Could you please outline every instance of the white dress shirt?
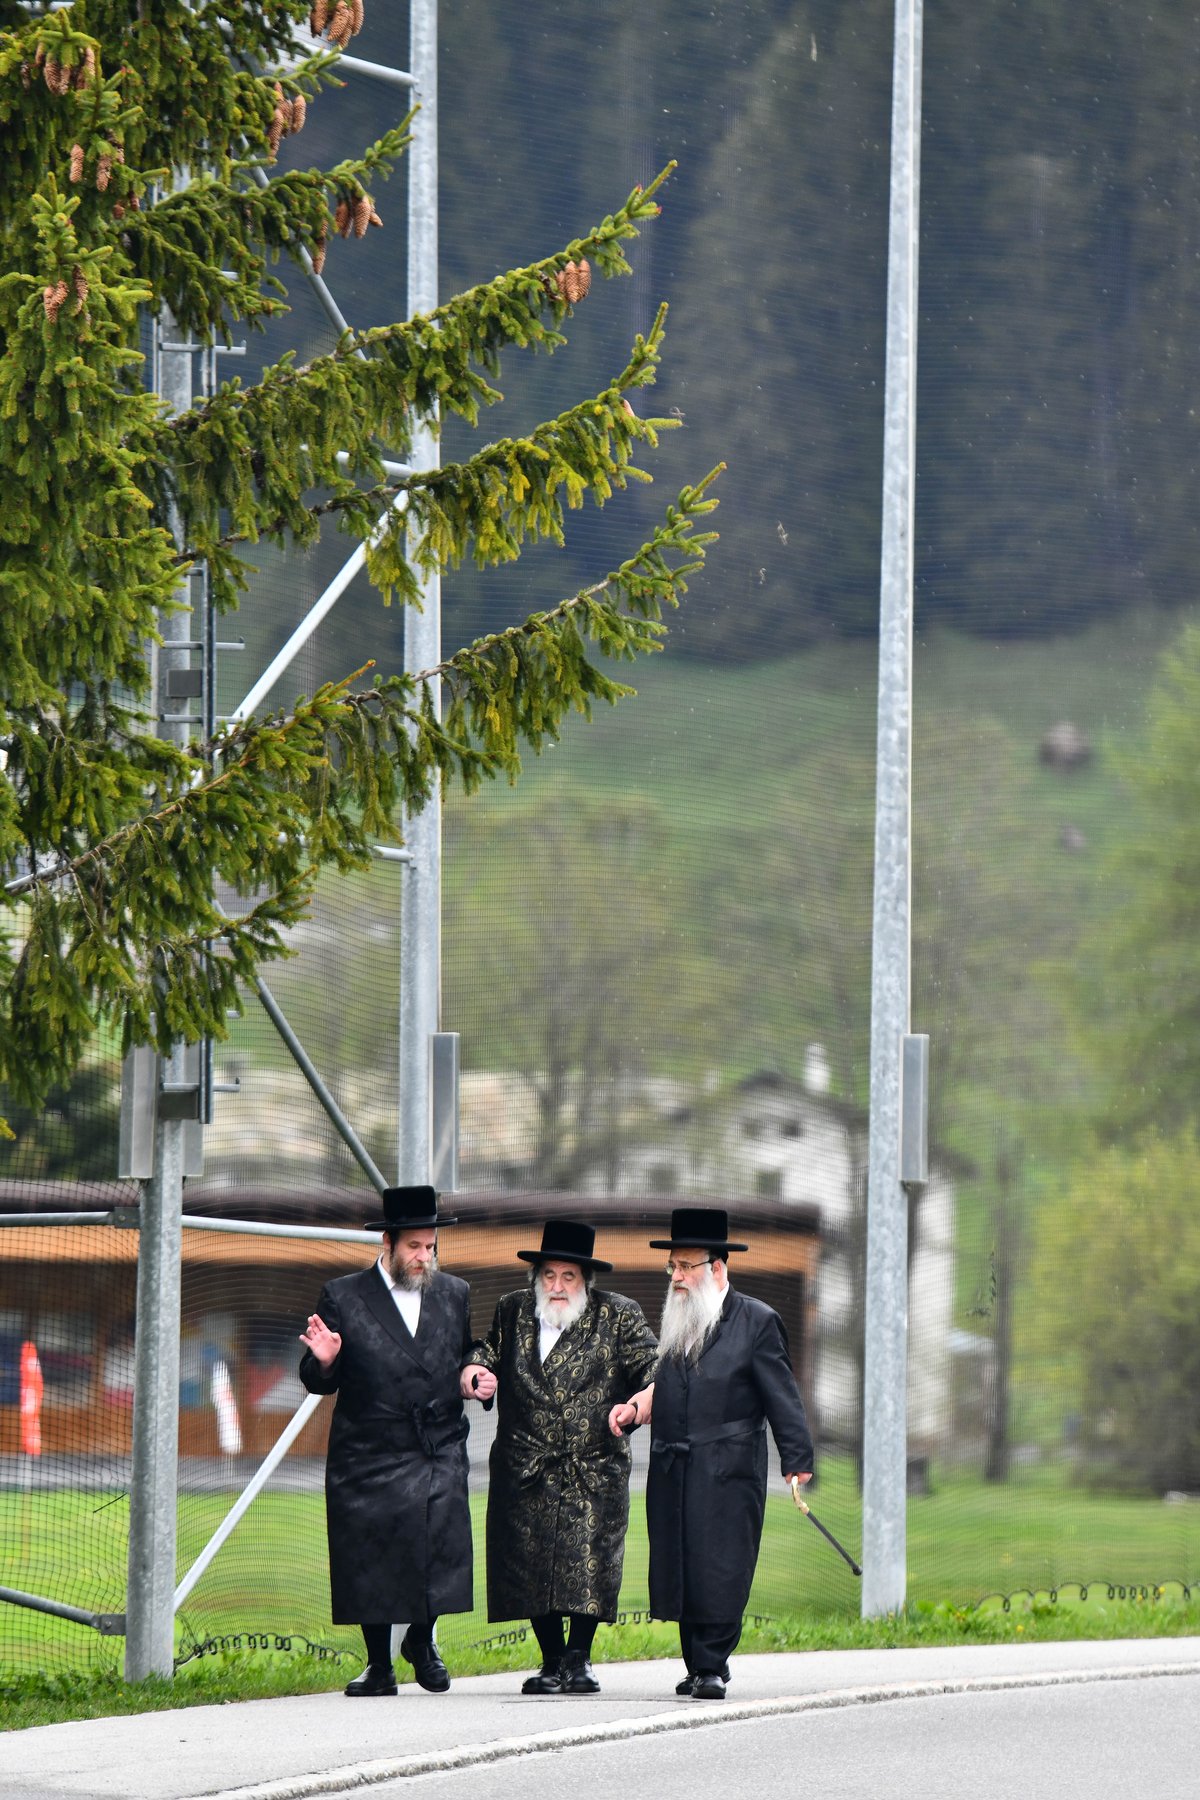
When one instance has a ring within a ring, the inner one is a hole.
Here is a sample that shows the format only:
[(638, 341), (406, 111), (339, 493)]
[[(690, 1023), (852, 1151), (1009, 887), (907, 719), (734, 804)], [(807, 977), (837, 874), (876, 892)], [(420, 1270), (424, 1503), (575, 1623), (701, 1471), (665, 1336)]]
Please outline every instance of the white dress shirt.
[(397, 1284), (387, 1270), (381, 1257), (377, 1264), (384, 1281), (401, 1316), (411, 1335), (415, 1338), (418, 1329), (421, 1309), (422, 1295), (420, 1290), (411, 1290), (403, 1288)]

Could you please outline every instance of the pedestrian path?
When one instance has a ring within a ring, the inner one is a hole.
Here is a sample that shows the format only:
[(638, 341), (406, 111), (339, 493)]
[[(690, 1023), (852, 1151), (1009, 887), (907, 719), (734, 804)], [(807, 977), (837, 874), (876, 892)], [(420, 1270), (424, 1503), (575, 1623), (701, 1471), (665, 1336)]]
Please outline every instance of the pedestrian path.
[(988, 1687), (1160, 1677), (1200, 1671), (1200, 1638), (735, 1656), (728, 1697), (723, 1703), (678, 1699), (673, 1690), (683, 1665), (669, 1661), (596, 1665), (603, 1691), (594, 1697), (523, 1697), (519, 1674), (454, 1679), (449, 1695), (432, 1696), (406, 1683), (395, 1698), (352, 1702), (339, 1693), (204, 1707), (47, 1726), (0, 1735), (0, 1791), (7, 1800), (297, 1800), (370, 1787), (386, 1780), (478, 1765), (481, 1771), (487, 1764), (543, 1749), (715, 1725), (728, 1720), (819, 1708), (897, 1702), (914, 1695)]

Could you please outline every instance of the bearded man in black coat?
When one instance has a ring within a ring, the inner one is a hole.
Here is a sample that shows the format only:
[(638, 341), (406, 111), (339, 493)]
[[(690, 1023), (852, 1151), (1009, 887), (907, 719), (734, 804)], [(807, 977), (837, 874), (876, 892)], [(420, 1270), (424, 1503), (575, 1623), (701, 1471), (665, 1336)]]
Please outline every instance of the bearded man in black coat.
[(332, 1620), (361, 1625), (368, 1655), (366, 1670), (344, 1690), (351, 1697), (393, 1695), (398, 1691), (391, 1656), (392, 1621), (408, 1622), (400, 1652), (414, 1669), (418, 1683), (432, 1693), (448, 1690), (450, 1680), (433, 1638), (439, 1614), (467, 1611), (472, 1607), (472, 1545), (464, 1442), (468, 1434), (458, 1374), (471, 1342), (468, 1284), (436, 1269), (436, 1228), (457, 1221), (439, 1213), (433, 1187), (411, 1186), (383, 1190), (384, 1218), (367, 1226), (385, 1232), (382, 1254), (372, 1267), (328, 1282), (304, 1331), (300, 1377), (311, 1393), (338, 1393), (327, 1456), (326, 1497)]
[(611, 1411), (610, 1428), (618, 1434), (653, 1420), (647, 1493), (650, 1611), (654, 1617), (678, 1621), (686, 1674), (675, 1692), (698, 1699), (723, 1699), (757, 1560), (765, 1509), (768, 1461), (764, 1425), (769, 1422), (781, 1457), (784, 1482), (811, 1480), (813, 1447), (780, 1316), (762, 1302), (736, 1292), (728, 1282), (727, 1258), (748, 1246), (729, 1241), (727, 1213), (720, 1209), (684, 1208), (673, 1211), (670, 1239), (651, 1241), (651, 1247), (669, 1251), (668, 1281), (654, 1382)]
[(613, 1265), (594, 1256), (594, 1228), (577, 1220), (548, 1220), (539, 1249), (516, 1253), (534, 1268), (530, 1284), (500, 1298), (488, 1336), (475, 1344), (462, 1378), (464, 1393), (478, 1393), (488, 1379), (498, 1391), (499, 1425), (491, 1453), (487, 1524), (487, 1576), (489, 1620), (529, 1617), (540, 1648), (542, 1668), (522, 1685), (524, 1694), (594, 1694), (601, 1688), (589, 1658), (597, 1624), (616, 1619), (629, 1507), (630, 1447), (607, 1429), (612, 1402), (651, 1375), (658, 1353), (655, 1339), (635, 1301), (594, 1286), (593, 1276), (610, 1271)]

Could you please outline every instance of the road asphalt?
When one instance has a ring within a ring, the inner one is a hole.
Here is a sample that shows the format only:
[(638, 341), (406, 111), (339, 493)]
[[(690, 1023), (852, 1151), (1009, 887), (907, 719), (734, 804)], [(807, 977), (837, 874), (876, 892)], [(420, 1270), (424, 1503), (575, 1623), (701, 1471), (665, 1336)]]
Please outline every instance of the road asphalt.
[(476, 1768), (480, 1795), (487, 1795), (487, 1766), (537, 1751), (624, 1740), (732, 1721), (885, 1703), (934, 1694), (1145, 1679), (1200, 1672), (1200, 1637), (735, 1656), (731, 1686), (723, 1703), (678, 1699), (673, 1691), (683, 1665), (668, 1661), (597, 1664), (603, 1691), (593, 1697), (522, 1697), (519, 1673), (455, 1679), (448, 1695), (432, 1696), (406, 1681), (396, 1697), (353, 1701), (335, 1693), (73, 1722), (0, 1735), (0, 1791), (6, 1800), (292, 1800), (370, 1788), (397, 1778)]

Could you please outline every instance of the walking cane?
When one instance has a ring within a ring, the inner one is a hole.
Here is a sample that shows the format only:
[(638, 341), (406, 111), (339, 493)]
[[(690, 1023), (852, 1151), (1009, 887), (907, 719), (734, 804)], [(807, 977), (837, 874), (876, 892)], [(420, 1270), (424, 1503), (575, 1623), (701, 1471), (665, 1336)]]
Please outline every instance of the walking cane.
[(797, 1508), (807, 1516), (811, 1522), (848, 1564), (855, 1576), (862, 1577), (862, 1568), (826, 1527), (822, 1524), (802, 1497), (799, 1476), (793, 1476), (790, 1484), (794, 1501)]

